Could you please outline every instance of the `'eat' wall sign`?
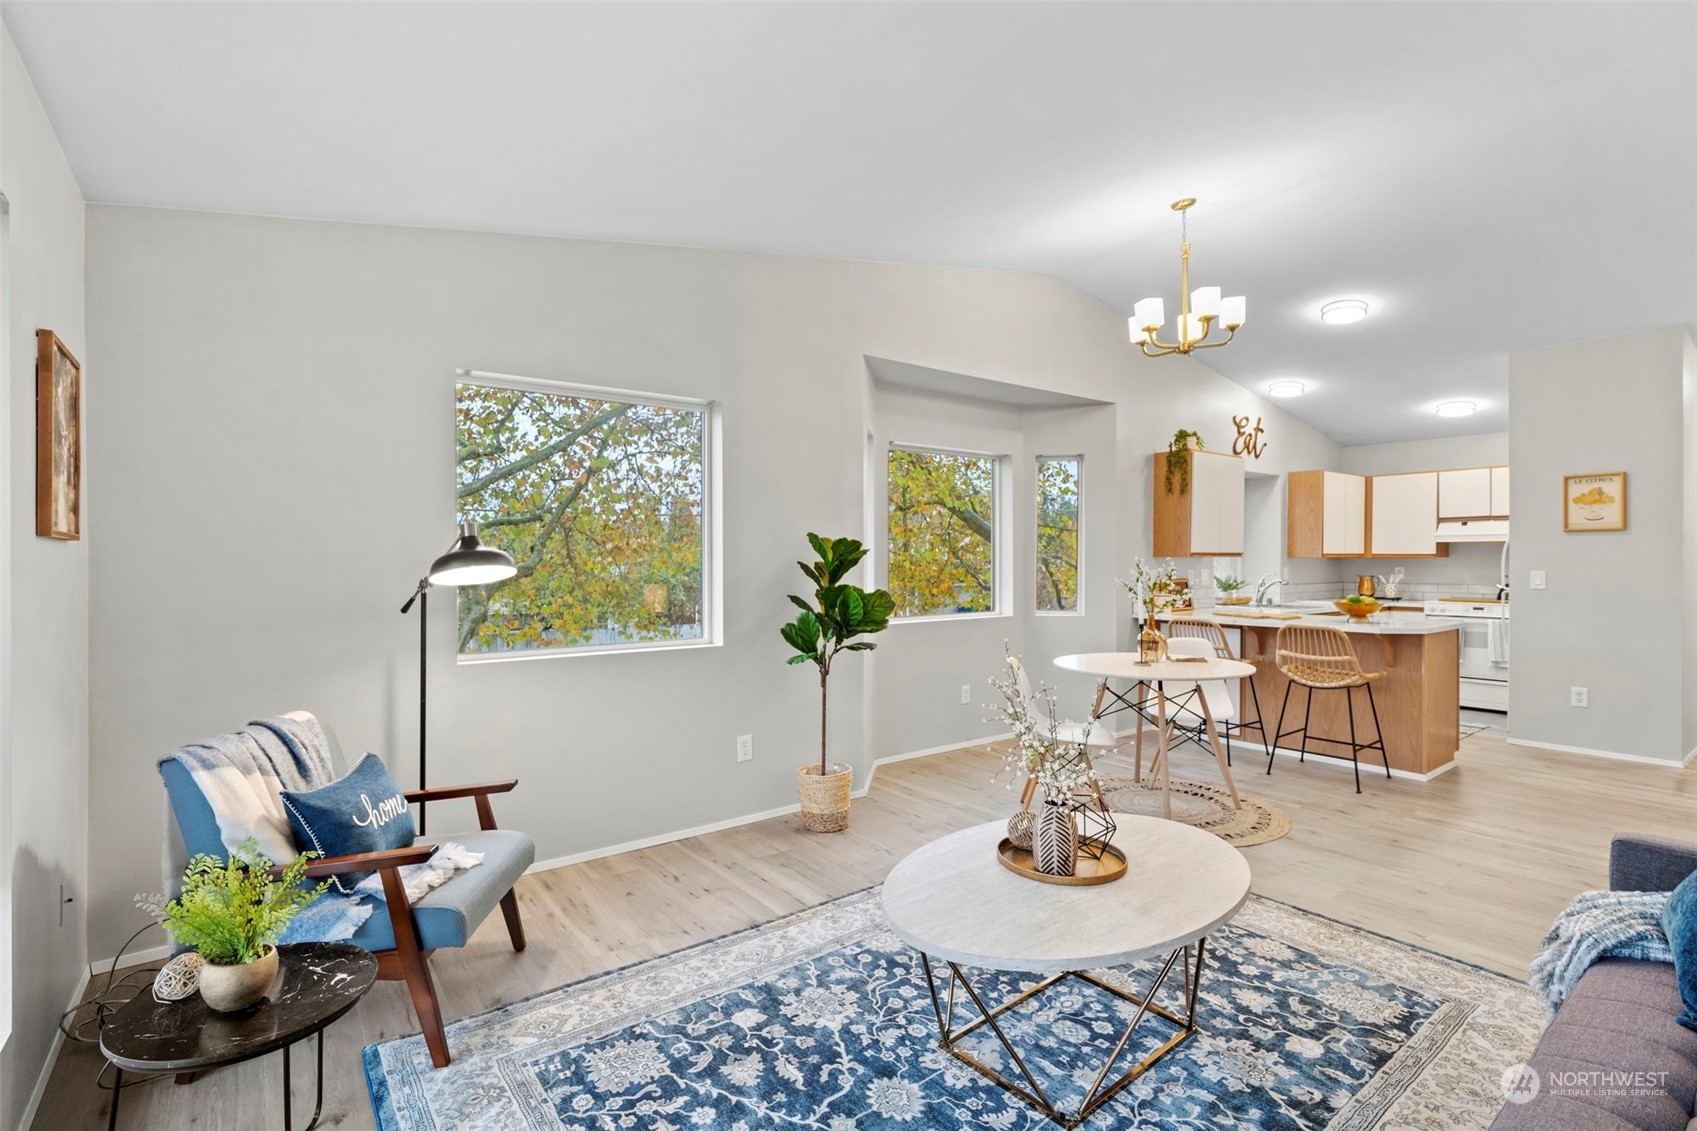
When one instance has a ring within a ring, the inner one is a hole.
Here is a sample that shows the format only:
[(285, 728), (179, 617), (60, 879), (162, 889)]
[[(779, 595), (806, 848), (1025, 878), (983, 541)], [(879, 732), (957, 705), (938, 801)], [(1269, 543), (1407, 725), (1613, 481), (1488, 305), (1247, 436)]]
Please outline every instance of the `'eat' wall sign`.
[(1236, 435), (1233, 442), (1232, 453), (1241, 456), (1246, 455), (1258, 460), (1267, 448), (1267, 441), (1263, 438), (1264, 430), (1261, 417), (1255, 417), (1253, 427), (1250, 426), (1250, 417), (1246, 415), (1234, 415), (1232, 419), (1236, 429)]

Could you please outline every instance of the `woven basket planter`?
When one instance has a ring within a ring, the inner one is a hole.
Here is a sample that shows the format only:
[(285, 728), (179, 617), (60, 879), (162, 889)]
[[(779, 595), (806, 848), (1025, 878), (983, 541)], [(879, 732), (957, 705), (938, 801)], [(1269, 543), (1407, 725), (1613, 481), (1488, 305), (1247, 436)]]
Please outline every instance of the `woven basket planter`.
[(817, 764), (799, 767), (797, 772), (801, 811), (804, 827), (811, 832), (842, 832), (848, 827), (852, 774), (851, 766), (839, 763), (830, 763), (827, 774), (821, 775)]

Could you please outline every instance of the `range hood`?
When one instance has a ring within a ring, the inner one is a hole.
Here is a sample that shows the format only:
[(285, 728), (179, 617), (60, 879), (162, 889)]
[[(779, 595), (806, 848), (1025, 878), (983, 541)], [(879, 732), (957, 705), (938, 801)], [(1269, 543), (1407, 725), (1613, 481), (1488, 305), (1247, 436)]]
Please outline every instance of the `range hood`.
[(1509, 538), (1509, 520), (1505, 518), (1491, 519), (1451, 520), (1440, 521), (1437, 525), (1436, 542), (1443, 543), (1486, 542), (1506, 542)]

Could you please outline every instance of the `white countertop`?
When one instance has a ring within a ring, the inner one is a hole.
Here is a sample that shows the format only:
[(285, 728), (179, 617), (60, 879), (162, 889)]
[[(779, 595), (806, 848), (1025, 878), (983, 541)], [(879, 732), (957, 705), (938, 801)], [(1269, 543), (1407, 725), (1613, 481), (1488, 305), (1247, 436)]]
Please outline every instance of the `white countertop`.
[[(1344, 615), (1319, 615), (1323, 610), (1286, 607), (1242, 606), (1217, 606), (1190, 614), (1160, 616), (1159, 620), (1182, 619), (1189, 617), (1214, 620), (1229, 627), (1276, 629), (1283, 625), (1306, 625), (1337, 628), (1347, 633), (1378, 635), (1426, 635), (1459, 630), (1469, 622), (1461, 618), (1430, 616), (1422, 612), (1382, 610), (1363, 622)], [(1300, 613), (1299, 617), (1292, 619), (1277, 619), (1239, 615), (1244, 612), (1267, 612)]]

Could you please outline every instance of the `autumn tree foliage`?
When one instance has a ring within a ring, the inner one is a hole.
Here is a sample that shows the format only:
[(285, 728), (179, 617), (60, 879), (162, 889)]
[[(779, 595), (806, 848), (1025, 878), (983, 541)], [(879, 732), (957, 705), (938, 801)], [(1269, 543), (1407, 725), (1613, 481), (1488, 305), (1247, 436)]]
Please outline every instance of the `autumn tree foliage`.
[(996, 461), (990, 457), (892, 449), (888, 457), (889, 590), (899, 617), (993, 610), (995, 596), (993, 547)]
[(1037, 562), (1036, 579), (1036, 608), (1041, 611), (1071, 611), (1077, 608), (1081, 460), (1075, 458), (1044, 458), (1037, 463), (1037, 504), (1036, 527)]
[(456, 489), (460, 518), (479, 523), (485, 541), (511, 553), (519, 569), (513, 578), (490, 586), (458, 590), (459, 648), (464, 653), (698, 637), (702, 634), (704, 412), (467, 382), (458, 387), (456, 421)]

